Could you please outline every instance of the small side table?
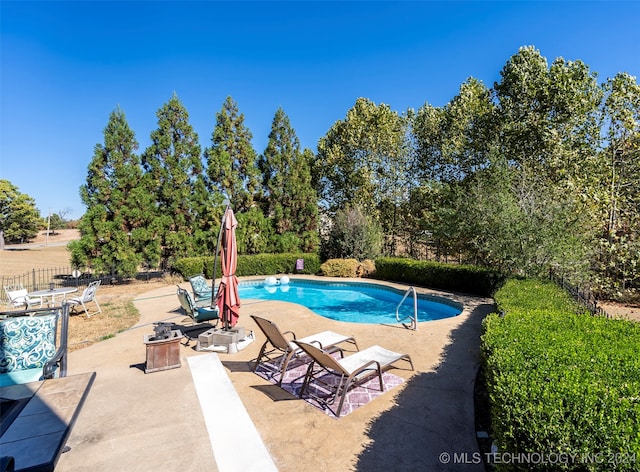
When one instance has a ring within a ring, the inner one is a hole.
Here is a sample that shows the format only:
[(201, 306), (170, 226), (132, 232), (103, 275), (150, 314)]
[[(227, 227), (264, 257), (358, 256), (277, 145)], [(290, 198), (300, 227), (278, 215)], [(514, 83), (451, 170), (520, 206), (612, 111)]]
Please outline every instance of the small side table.
[(151, 334), (145, 335), (144, 342), (146, 346), (146, 360), (145, 373), (148, 373), (181, 367), (180, 354), (180, 341), (182, 337), (180, 330), (172, 330), (168, 338), (155, 340), (155, 335)]

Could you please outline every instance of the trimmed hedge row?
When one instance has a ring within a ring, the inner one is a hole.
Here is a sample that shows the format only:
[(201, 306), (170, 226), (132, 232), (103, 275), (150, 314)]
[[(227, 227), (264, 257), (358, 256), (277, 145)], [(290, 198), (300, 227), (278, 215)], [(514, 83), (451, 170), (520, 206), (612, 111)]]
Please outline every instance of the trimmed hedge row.
[(378, 279), (415, 284), (436, 289), (461, 292), (483, 296), (490, 296), (504, 283), (504, 276), (498, 271), (468, 265), (448, 264), (426, 261), (420, 261), (402, 258), (381, 258), (375, 260), (376, 272), (371, 276)]
[[(305, 274), (317, 274), (320, 269), (320, 259), (317, 253), (295, 253), (291, 254), (273, 254), (239, 255), (237, 265), (236, 276), (284, 274), (300, 273)], [(180, 259), (173, 264), (172, 269), (184, 277), (185, 279), (194, 275), (203, 274), (208, 278), (213, 278), (213, 270), (214, 256), (194, 257)], [(304, 259), (304, 270), (296, 271), (296, 263), (298, 259)], [(216, 276), (221, 276), (220, 257), (217, 261)]]
[(499, 308), (505, 315), (491, 314), (485, 319), (482, 340), (485, 373), (490, 401), (492, 430), (500, 455), (542, 454), (549, 458), (565, 458), (562, 462), (547, 463), (497, 464), (496, 470), (638, 470), (640, 463), (640, 324), (592, 316), (582, 311), (565, 292), (550, 282), (514, 279), (507, 282), (494, 296)]

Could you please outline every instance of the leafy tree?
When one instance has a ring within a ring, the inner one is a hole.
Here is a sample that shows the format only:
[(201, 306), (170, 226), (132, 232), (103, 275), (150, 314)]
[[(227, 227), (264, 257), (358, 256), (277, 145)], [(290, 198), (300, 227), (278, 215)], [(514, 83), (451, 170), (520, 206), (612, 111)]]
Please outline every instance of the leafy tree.
[(149, 215), (153, 207), (151, 196), (141, 185), (142, 175), (139, 156), (135, 152), (139, 146), (134, 133), (130, 128), (123, 111), (119, 107), (110, 114), (104, 133), (104, 144), (96, 144), (94, 151), (94, 155), (88, 167), (87, 181), (80, 189), (81, 198), (87, 209), (79, 224), (81, 239), (68, 244), (72, 257), (72, 264), (78, 267), (89, 266), (102, 273), (114, 271), (116, 273), (127, 276), (135, 275), (141, 262), (145, 260), (157, 260), (157, 249), (150, 240), (148, 231)]
[(202, 254), (202, 245), (209, 241), (209, 247), (213, 246), (214, 232), (206, 215), (212, 204), (204, 179), (201, 152), (197, 135), (188, 121), (188, 113), (175, 93), (172, 98), (157, 111), (158, 128), (151, 133), (152, 144), (145, 151), (142, 156), (142, 164), (145, 171), (143, 178), (145, 189), (155, 196), (155, 207), (148, 230), (161, 250), (161, 262), (170, 264), (175, 258)]
[[(462, 253), (476, 263), (495, 266), (517, 273), (532, 275), (543, 273), (550, 268), (584, 272), (584, 248), (589, 235), (589, 192), (594, 183), (593, 173), (583, 171), (593, 169), (597, 131), (597, 106), (601, 96), (595, 78), (584, 64), (556, 59), (549, 69), (546, 60), (534, 48), (526, 47), (511, 57), (501, 72), (502, 81), (494, 86), (493, 94), (475, 79), (469, 79), (461, 86), (459, 94), (441, 109), (426, 106), (418, 112), (415, 122), (416, 141), (423, 177), (436, 180), (443, 184), (439, 191), (424, 193), (434, 199), (430, 203), (431, 213), (421, 220), (430, 224), (429, 230), (438, 241), (446, 241), (450, 249)], [(428, 179), (424, 185), (435, 186)]]
[(211, 137), (212, 147), (204, 150), (207, 164), (207, 174), (210, 180), (213, 191), (219, 193), (219, 201), (223, 200), (222, 194), (230, 199), (232, 206), (237, 213), (248, 212), (254, 204), (254, 198), (260, 187), (260, 173), (257, 167), (257, 155), (251, 144), (252, 134), (244, 124), (244, 114), (239, 113), (237, 105), (231, 97), (227, 97), (220, 112), (216, 114), (216, 124)]
[(606, 95), (602, 105), (602, 115), (604, 123), (603, 134), (607, 145), (600, 154), (601, 172), (598, 176), (601, 180), (600, 192), (596, 196), (596, 201), (601, 202), (600, 212), (601, 232), (594, 260), (594, 268), (598, 277), (598, 290), (620, 297), (627, 291), (640, 288), (640, 209), (640, 128), (640, 87), (635, 78), (625, 73), (620, 73), (605, 83), (604, 88)]
[(17, 187), (7, 180), (0, 180), (0, 247), (3, 247), (5, 241), (10, 242), (21, 242), (32, 238), (37, 235), (40, 220), (40, 216), (35, 204), (35, 200), (28, 195), (20, 192)]
[(545, 175), (551, 184), (578, 185), (592, 167), (599, 132), (597, 120), (598, 106), (602, 97), (602, 92), (597, 83), (595, 75), (580, 61), (570, 62), (558, 57), (549, 68), (546, 60), (534, 47), (524, 47), (515, 55), (511, 57), (501, 72), (501, 81), (494, 86), (498, 105), (501, 154), (507, 157), (511, 163)]
[(404, 226), (401, 206), (407, 199), (415, 180), (413, 171), (415, 155), (410, 142), (409, 126), (412, 118), (410, 111), (404, 117), (391, 110), (389, 106), (384, 104), (377, 105), (369, 100), (359, 98), (344, 120), (336, 122), (318, 144), (318, 156), (314, 171), (316, 184), (320, 195), (330, 215), (340, 208), (347, 206), (356, 206), (366, 213), (378, 219), (386, 236), (385, 253), (392, 254), (396, 253), (398, 228)]
[(470, 78), (461, 85), (459, 92), (444, 108), (436, 108), (426, 104), (418, 110), (414, 122), (414, 131), (416, 151), (419, 160), (418, 165), (422, 179), (450, 182), (460, 181), (482, 168), (490, 164), (491, 151), (496, 141), (495, 110), (490, 90), (476, 79)]
[(299, 141), (285, 112), (280, 107), (274, 116), (267, 146), (258, 164), (262, 172), (265, 195), (263, 210), (272, 222), (276, 237), (274, 247), (275, 251), (284, 252), (299, 250), (313, 251), (318, 245), (317, 226), (318, 215), (317, 198), (311, 179), (311, 169), (313, 154), (308, 149), (301, 153)]
[(337, 121), (319, 142), (317, 161), (314, 167), (314, 176), (320, 197), (331, 213), (346, 206), (357, 206), (367, 213), (375, 213), (379, 204), (386, 199), (395, 202), (399, 196), (406, 196), (407, 185), (406, 163), (407, 155), (406, 143), (407, 119), (400, 116), (386, 104), (376, 105), (371, 101), (363, 98), (358, 98), (344, 120)]

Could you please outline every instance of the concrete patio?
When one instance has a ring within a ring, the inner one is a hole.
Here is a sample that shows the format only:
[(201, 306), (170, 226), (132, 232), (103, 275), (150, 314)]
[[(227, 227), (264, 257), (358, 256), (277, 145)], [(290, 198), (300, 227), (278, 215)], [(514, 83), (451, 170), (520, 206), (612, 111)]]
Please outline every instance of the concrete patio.
[[(141, 471), (166, 470), (252, 471), (352, 471), (484, 470), (483, 464), (471, 459), (478, 453), (474, 423), (473, 388), (479, 360), (481, 321), (493, 308), (493, 300), (457, 294), (443, 294), (464, 304), (466, 309), (457, 317), (419, 324), (417, 332), (390, 325), (351, 324), (326, 319), (297, 304), (243, 299), (239, 325), (255, 332), (256, 341), (235, 354), (195, 352), (196, 341), (180, 346), (181, 368), (144, 374), (145, 354), (144, 335), (153, 333), (153, 322), (165, 321), (188, 325), (179, 312), (175, 286), (169, 286), (143, 294), (134, 301), (141, 315), (138, 325), (116, 336), (70, 354), (69, 374), (97, 371), (97, 378), (68, 442), (71, 451), (62, 455), (56, 469), (61, 472), (74, 471), (110, 472), (114, 470)], [(265, 338), (250, 318), (253, 313), (275, 321), (282, 330), (293, 330), (299, 337), (327, 330), (355, 336), (361, 349), (374, 344), (411, 355), (416, 371), (395, 369), (391, 372), (407, 380), (401, 385), (339, 420), (327, 415), (253, 373), (253, 363)]]

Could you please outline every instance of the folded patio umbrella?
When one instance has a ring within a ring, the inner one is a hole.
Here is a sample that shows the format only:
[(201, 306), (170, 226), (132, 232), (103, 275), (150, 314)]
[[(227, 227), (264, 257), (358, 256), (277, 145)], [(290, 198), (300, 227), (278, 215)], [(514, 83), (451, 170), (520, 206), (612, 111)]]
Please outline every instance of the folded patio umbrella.
[(228, 205), (222, 220), (222, 239), (221, 256), (222, 276), (216, 297), (216, 303), (220, 311), (220, 316), (225, 330), (235, 326), (239, 317), (240, 300), (238, 292), (238, 281), (235, 274), (237, 265), (237, 248), (235, 231), (237, 226), (237, 221), (233, 211)]

